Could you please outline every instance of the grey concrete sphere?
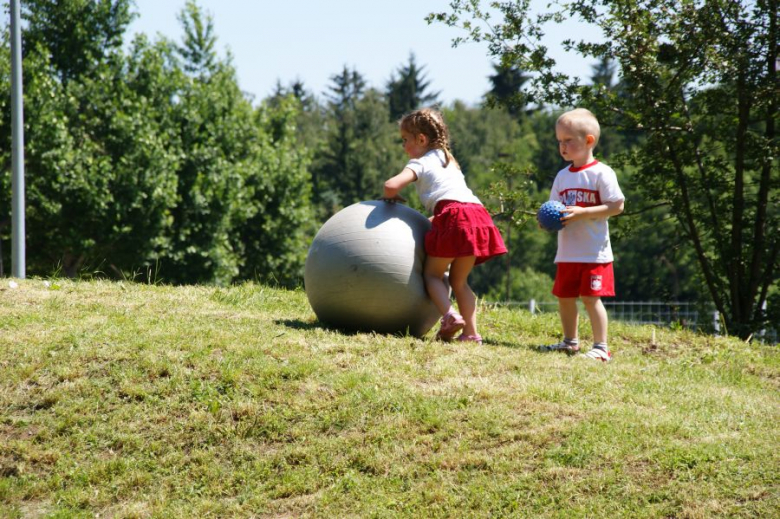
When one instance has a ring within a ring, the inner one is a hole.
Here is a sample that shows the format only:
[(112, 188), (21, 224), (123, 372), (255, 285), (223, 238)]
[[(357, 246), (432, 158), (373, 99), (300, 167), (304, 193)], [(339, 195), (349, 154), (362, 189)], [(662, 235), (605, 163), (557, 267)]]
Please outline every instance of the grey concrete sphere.
[(366, 201), (354, 204), (338, 212), (325, 223), (315, 237), (309, 250), (305, 266), (305, 290), (311, 306), (320, 321), (332, 326), (348, 330), (388, 333), (409, 333), (420, 338), (440, 319), (440, 314), (427, 294), (423, 277), (423, 267), (425, 258), (424, 237), (431, 224), (425, 216), (403, 204), (380, 201)]

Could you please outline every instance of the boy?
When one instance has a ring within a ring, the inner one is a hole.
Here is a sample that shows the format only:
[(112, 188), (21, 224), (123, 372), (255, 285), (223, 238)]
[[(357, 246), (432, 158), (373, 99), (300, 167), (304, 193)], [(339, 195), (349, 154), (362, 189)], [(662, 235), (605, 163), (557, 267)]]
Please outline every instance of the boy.
[(581, 108), (564, 113), (557, 121), (555, 130), (561, 156), (572, 164), (558, 173), (551, 189), (550, 200), (558, 201), (566, 205), (566, 213), (561, 219), (564, 226), (558, 233), (558, 246), (555, 260), (557, 270), (552, 293), (558, 298), (560, 315), (563, 331), (563, 340), (556, 344), (540, 347), (544, 351), (561, 351), (572, 355), (579, 352), (577, 297), (581, 298), (589, 315), (593, 337), (593, 347), (583, 357), (608, 362), (612, 359), (607, 343), (607, 314), (600, 297), (614, 296), (613, 257), (610, 242), (607, 218), (624, 212), (624, 198), (612, 169), (594, 159), (593, 151), (599, 139), (600, 129), (597, 119), (590, 111)]

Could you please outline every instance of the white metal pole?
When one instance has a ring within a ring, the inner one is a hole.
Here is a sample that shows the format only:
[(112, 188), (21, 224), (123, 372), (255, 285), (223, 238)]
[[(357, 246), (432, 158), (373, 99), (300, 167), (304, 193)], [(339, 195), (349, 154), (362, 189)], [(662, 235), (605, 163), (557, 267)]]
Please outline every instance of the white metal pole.
[(11, 100), (12, 118), (12, 256), (12, 276), (21, 279), (25, 278), (25, 199), (24, 164), (23, 102), (21, 36), (20, 19), (20, 0), (11, 0), (10, 7), (11, 52), (12, 78)]
[(719, 313), (716, 309), (712, 314), (713, 316), (713, 321), (714, 335), (719, 337), (720, 333), (720, 317)]

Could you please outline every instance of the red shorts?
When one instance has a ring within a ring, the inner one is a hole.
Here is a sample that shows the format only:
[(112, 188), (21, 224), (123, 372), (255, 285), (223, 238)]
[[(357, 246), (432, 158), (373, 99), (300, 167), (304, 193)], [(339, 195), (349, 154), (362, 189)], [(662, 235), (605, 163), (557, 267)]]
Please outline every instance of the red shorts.
[(610, 297), (615, 295), (613, 267), (612, 263), (558, 263), (556, 275), (552, 294), (560, 298), (574, 298), (582, 296), (591, 297)]
[(427, 254), (434, 257), (447, 258), (470, 256), (476, 256), (475, 264), (480, 264), (498, 255), (505, 254), (507, 251), (500, 233), (486, 209), (480, 204), (458, 202), (449, 200), (443, 200), (438, 202), (435, 208), (431, 228), (425, 235), (425, 249)]

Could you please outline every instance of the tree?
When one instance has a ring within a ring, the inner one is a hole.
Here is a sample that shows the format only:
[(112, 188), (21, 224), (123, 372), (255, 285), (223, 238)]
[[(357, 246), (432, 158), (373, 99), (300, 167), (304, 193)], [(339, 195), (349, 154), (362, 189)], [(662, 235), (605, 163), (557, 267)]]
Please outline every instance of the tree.
[(596, 64), (591, 66), (592, 70), (591, 80), (593, 85), (611, 90), (616, 87), (615, 76), (617, 72), (617, 65), (612, 57), (608, 55), (602, 57)]
[[(180, 153), (171, 135), (163, 130), (168, 126), (167, 114), (158, 108), (176, 92), (180, 82), (165, 69), (169, 50), (164, 46), (151, 46), (142, 37), (134, 45), (129, 56), (114, 55), (108, 62), (96, 67), (95, 73), (69, 81), (61, 100), (64, 113), (62, 139), (56, 148), (45, 149), (45, 133), (30, 143), (31, 156), (39, 159), (30, 162), (36, 165), (40, 189), (49, 188), (48, 200), (56, 203), (61, 224), (41, 221), (30, 229), (30, 246), (38, 251), (58, 252), (52, 245), (68, 235), (71, 239), (63, 245), (61, 260), (64, 273), (73, 277), (82, 266), (97, 265), (117, 276), (151, 265), (167, 250), (171, 208), (176, 200), (176, 168), (180, 159)], [(45, 119), (38, 118), (37, 124), (46, 124)]]
[(439, 92), (427, 92), (431, 83), (426, 79), (423, 71), (424, 67), (418, 67), (414, 54), (410, 53), (408, 64), (399, 67), (396, 72), (392, 74), (386, 86), (386, 92), (391, 120), (396, 121), (405, 114), (424, 106), (438, 103)]
[[(639, 144), (643, 138), (642, 133), (635, 130), (631, 130), (614, 124), (608, 117), (602, 121), (603, 130), (596, 150), (597, 156), (609, 160), (617, 153), (633, 147)], [(618, 81), (616, 77), (618, 66), (612, 56), (602, 56), (592, 67), (592, 73), (590, 78), (593, 91), (621, 98), (634, 95), (631, 91), (627, 89), (624, 81)]]
[[(477, 0), (454, 0), (451, 12), (434, 14), (428, 18), (467, 30), (460, 40), (486, 41), (492, 54), (535, 74), (529, 90), (530, 99), (564, 106), (587, 105), (607, 124), (643, 134), (643, 142), (627, 162), (637, 167), (637, 181), (642, 183), (646, 206), (668, 204), (683, 235), (694, 253), (711, 299), (723, 317), (729, 332), (747, 338), (768, 319), (763, 308), (771, 287), (778, 282), (780, 243), (780, 182), (776, 128), (778, 95), (776, 62), (778, 57), (777, 0), (760, 0), (742, 3), (725, 0), (641, 0), (630, 2), (611, 0), (583, 0), (533, 17), (527, 0), (494, 4), (504, 22), (492, 26), (490, 13), (482, 9)], [(566, 40), (563, 47), (587, 58), (616, 59), (627, 95), (590, 85), (555, 71), (555, 63), (539, 40), (546, 23), (574, 17), (600, 28), (604, 40), (595, 42)]]
[(326, 141), (315, 157), (313, 168), (313, 184), (315, 188), (317, 202), (329, 206), (328, 214), (332, 214), (342, 207), (359, 199), (349, 180), (359, 176), (361, 172), (356, 170), (355, 163), (352, 159), (356, 137), (355, 132), (355, 115), (356, 107), (364, 91), (366, 83), (362, 75), (356, 70), (351, 71), (345, 66), (341, 72), (330, 77), (332, 84), (328, 87), (329, 93), (325, 94), (327, 101), (327, 114)]
[(195, 0), (187, 0), (185, 6), (178, 16), (184, 32), (183, 44), (177, 48), (184, 61), (185, 70), (192, 74), (206, 76), (215, 71), (217, 63), (216, 44), (216, 37), (214, 33), (214, 27), (212, 15), (204, 13)]
[(255, 113), (256, 124), (260, 131), (257, 164), (244, 183), (247, 193), (246, 214), (235, 223), (243, 258), (239, 278), (292, 287), (301, 285), (304, 265), (309, 241), (316, 231), (310, 199), (311, 191), (311, 181), (309, 172), (310, 152), (298, 144), (296, 132), (296, 121), (299, 115), (300, 103), (293, 95), (259, 107)]
[[(203, 27), (201, 9), (193, 2), (189, 2), (180, 14), (186, 46), (191, 51), (181, 54), (188, 59), (181, 66), (192, 75), (186, 77), (171, 108), (174, 125), (182, 156), (177, 173), (177, 204), (171, 209), (172, 223), (170, 252), (163, 258), (162, 279), (178, 283), (208, 282), (225, 285), (239, 277), (245, 260), (245, 246), (237, 230), (245, 222), (257, 216), (259, 199), (264, 197), (266, 184), (257, 177), (265, 168), (262, 162), (266, 136), (258, 127), (254, 110), (239, 88), (235, 71), (228, 59), (219, 59), (213, 51), (214, 43), (212, 36), (192, 39), (193, 28)], [(202, 29), (204, 34), (211, 33), (211, 29)]]
[[(229, 283), (237, 279), (255, 279), (293, 286), (300, 277), (305, 251), (305, 235), (312, 232), (306, 166), (309, 155), (305, 147), (293, 144), (292, 120), (297, 116), (297, 103), (256, 110), (240, 90), (230, 61), (197, 52), (195, 62), (181, 62), (178, 46), (163, 39), (152, 44), (144, 35), (137, 36), (126, 53), (114, 44), (85, 68), (62, 73), (52, 62), (56, 48), (41, 41), (25, 51), (25, 85), (28, 271), (32, 274), (50, 274), (58, 263), (63, 274), (74, 277), (89, 268), (111, 276), (130, 278), (140, 271), (166, 281)], [(0, 153), (4, 172), (0, 177), (0, 232), (8, 216), (10, 154)], [(10, 110), (0, 111), (0, 149), (10, 149)], [(0, 92), (9, 92), (9, 52), (0, 61)], [(49, 1), (27, 2), (28, 14), (52, 8)], [(82, 0), (60, 0), (59, 5), (66, 13), (83, 4)], [(68, 17), (61, 18), (62, 23), (79, 34), (85, 30)], [(87, 55), (101, 44), (92, 41), (79, 51)], [(182, 15), (200, 18), (196, 6)], [(62, 28), (51, 28), (52, 34), (63, 34)], [(0, 96), (0, 105), (7, 103), (8, 95)]]
[(397, 172), (393, 166), (402, 167), (402, 148), (398, 143), (398, 127), (389, 121), (388, 106), (382, 94), (373, 89), (367, 89), (363, 76), (358, 72), (344, 67), (341, 73), (332, 76), (325, 118), (325, 141), (315, 154), (312, 173), (318, 203), (324, 207), (326, 216), (349, 204), (378, 197), (381, 193), (381, 186), (384, 179)]
[(313, 109), (316, 102), (314, 95), (307, 89), (301, 79), (296, 79), (287, 86), (282, 85), (281, 81), (277, 80), (273, 94), (265, 100), (271, 104), (275, 105), (284, 103), (285, 98), (292, 96), (298, 101), (302, 110), (307, 111)]
[(22, 16), (27, 23), (24, 33), (25, 52), (35, 52), (40, 45), (49, 53), (49, 65), (62, 82), (83, 75), (121, 47), (126, 29), (135, 16), (130, 12), (131, 0), (70, 0), (54, 1), (36, 0), (24, 2), (22, 6)]
[[(275, 86), (274, 92), (263, 101), (266, 106), (274, 109), (289, 105), (289, 98), (293, 97), (297, 102), (297, 114), (295, 122), (295, 133), (297, 144), (310, 151), (319, 149), (324, 141), (324, 134), (325, 126), (324, 122), (325, 116), (323, 108), (314, 94), (308, 90), (300, 79), (297, 79), (285, 86), (278, 80)], [(276, 120), (286, 120), (282, 118)]]
[[(31, 38), (25, 52), (26, 196), (27, 263), (31, 273), (50, 273), (57, 264), (66, 275), (73, 276), (87, 266), (98, 266), (117, 275), (149, 263), (165, 249), (165, 234), (170, 222), (168, 210), (175, 195), (172, 164), (178, 159), (165, 133), (158, 134), (159, 123), (157, 102), (167, 100), (172, 91), (171, 81), (157, 82), (160, 70), (154, 60), (140, 60), (147, 51), (138, 49), (139, 62), (126, 62), (118, 43), (127, 18), (123, 16), (123, 2), (73, 2), (26, 2), (25, 7)], [(0, 132), (5, 140), (10, 133), (10, 121), (3, 119)], [(47, 26), (41, 20), (60, 26)], [(72, 62), (64, 58), (69, 52)]]
[(518, 118), (524, 116), (526, 111), (526, 100), (522, 90), (524, 85), (531, 77), (514, 65), (493, 64), (494, 74), (488, 77), (492, 86), (487, 95), (488, 106), (502, 106), (506, 108), (509, 113)]

